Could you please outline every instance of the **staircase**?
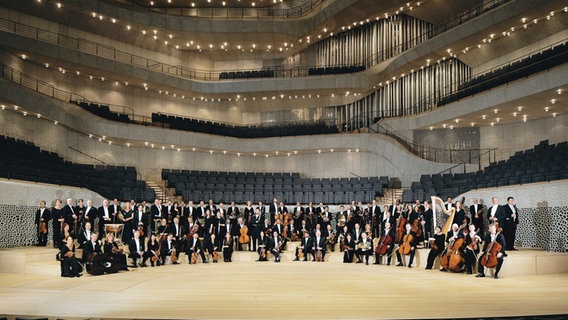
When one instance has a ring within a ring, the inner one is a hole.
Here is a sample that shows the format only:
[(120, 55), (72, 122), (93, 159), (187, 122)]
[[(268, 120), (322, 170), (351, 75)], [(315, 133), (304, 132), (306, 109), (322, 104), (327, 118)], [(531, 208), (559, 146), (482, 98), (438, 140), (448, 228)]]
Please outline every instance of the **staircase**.
[(163, 200), (170, 195), (166, 194), (168, 190), (165, 187), (166, 184), (161, 175), (161, 169), (150, 169), (140, 173), (147, 186), (152, 189), (155, 193), (157, 199), (161, 199)]
[(392, 202), (393, 197), (397, 200), (402, 200), (403, 189), (396, 189), (388, 188), (390, 189), (385, 189), (384, 195), (383, 196), (379, 202), (385, 204), (389, 204), (389, 206)]

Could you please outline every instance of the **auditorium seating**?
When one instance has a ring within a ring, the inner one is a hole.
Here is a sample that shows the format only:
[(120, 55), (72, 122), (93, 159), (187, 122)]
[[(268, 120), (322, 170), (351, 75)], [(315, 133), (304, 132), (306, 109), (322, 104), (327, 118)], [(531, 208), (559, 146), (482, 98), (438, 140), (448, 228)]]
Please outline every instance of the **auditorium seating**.
[(308, 71), (308, 75), (312, 76), (313, 75), (319, 75), (340, 74), (351, 73), (363, 71), (366, 69), (365, 66), (343, 66), (341, 67), (327, 67), (309, 68)]
[(537, 182), (545, 182), (557, 180), (568, 179), (568, 142), (564, 142), (553, 145), (548, 144), (548, 140), (544, 140), (531, 149), (517, 152), (508, 159), (493, 163), (480, 171), (470, 173), (422, 175), (419, 182), (413, 182), (410, 189), (404, 191), (402, 201), (411, 202), (417, 199), (422, 200), (428, 199), (433, 195), (453, 197), (473, 189), (498, 187), (512, 185), (519, 185)]
[(222, 72), (218, 75), (220, 80), (224, 80), (231, 79), (231, 80), (238, 79), (261, 78), (271, 78), (275, 77), (275, 71), (270, 69), (265, 70), (244, 71)]
[(87, 188), (98, 193), (104, 197), (111, 198), (117, 198), (121, 200), (147, 200), (152, 201), (155, 197), (154, 191), (146, 186), (145, 182), (137, 180), (137, 173), (135, 167), (97, 166), (86, 164), (80, 164), (66, 161), (57, 154), (42, 150), (30, 142), (18, 141), (12, 138), (0, 137), (0, 148), (7, 151), (0, 154), (0, 177), (27, 181)]
[(109, 106), (100, 104), (81, 101), (70, 101), (73, 103), (92, 113), (109, 120), (125, 122), (130, 122), (131, 120), (128, 115), (121, 113), (114, 112), (110, 111)]
[(469, 80), (460, 84), (457, 91), (442, 98), (437, 102), (438, 107), (461, 99), (507, 83), (562, 64), (568, 62), (568, 43), (563, 43), (546, 50), (533, 54), (527, 57), (508, 64), (501, 67), (476, 76)]
[(300, 122), (284, 123), (268, 125), (259, 125), (239, 126), (231, 124), (208, 121), (158, 113), (152, 113), (152, 124), (164, 127), (174, 129), (212, 134), (242, 138), (255, 138), (268, 137), (291, 136), (339, 133), (338, 128), (334, 125), (328, 125), (325, 121), (311, 122)]
[(255, 202), (259, 201), (271, 202), (274, 197), (287, 203), (299, 202), (304, 203), (312, 202), (317, 203), (322, 202), (326, 204), (342, 204), (349, 203), (353, 200), (360, 201), (370, 201), (377, 196), (383, 196), (383, 188), (388, 187), (389, 177), (379, 177), (315, 179), (301, 178), (299, 173), (230, 172), (177, 170), (162, 169), (162, 179), (167, 180), (168, 188), (175, 188), (177, 194), (182, 195), (185, 200), (199, 201), (211, 199), (217, 202), (223, 201), (228, 202), (245, 203), (249, 200)]

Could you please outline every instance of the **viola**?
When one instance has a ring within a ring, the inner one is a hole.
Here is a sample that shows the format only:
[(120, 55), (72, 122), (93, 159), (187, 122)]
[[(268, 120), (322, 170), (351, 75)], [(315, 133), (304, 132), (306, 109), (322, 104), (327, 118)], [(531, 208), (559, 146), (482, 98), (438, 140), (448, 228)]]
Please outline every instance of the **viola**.
[(239, 243), (243, 244), (248, 243), (250, 242), (250, 238), (248, 234), (248, 229), (245, 225), (244, 227), (240, 229)]
[(389, 234), (383, 234), (380, 239), (379, 243), (380, 244), (376, 247), (375, 252), (380, 255), (384, 255), (386, 254), (388, 250), (388, 246), (392, 243), (392, 239)]
[(402, 243), (398, 249), (398, 252), (403, 255), (408, 255), (410, 252), (412, 247), (412, 243), (414, 239), (414, 236), (411, 234), (405, 234), (403, 238), (403, 242)]
[(47, 234), (48, 230), (47, 229), (47, 223), (45, 221), (41, 221), (40, 224), (40, 233), (43, 234)]

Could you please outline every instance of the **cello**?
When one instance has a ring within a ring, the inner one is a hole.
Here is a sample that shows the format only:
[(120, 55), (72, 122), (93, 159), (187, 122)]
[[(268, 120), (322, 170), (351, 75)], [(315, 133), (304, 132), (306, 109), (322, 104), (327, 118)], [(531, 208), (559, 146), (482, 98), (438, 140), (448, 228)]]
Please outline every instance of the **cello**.
[(375, 250), (376, 253), (380, 255), (384, 255), (386, 254), (388, 250), (388, 246), (392, 243), (392, 239), (390, 235), (387, 233), (382, 235), (381, 236), (380, 240)]
[(403, 242), (398, 249), (398, 252), (403, 255), (408, 255), (410, 252), (412, 247), (412, 243), (414, 240), (414, 236), (410, 233), (406, 234), (405, 234), (403, 238)]
[(247, 226), (243, 226), (240, 230), (239, 242), (240, 244), (244, 244), (249, 243), (250, 239), (249, 235), (248, 234), (248, 228)]
[(487, 251), (481, 260), (481, 265), (487, 268), (494, 268), (496, 267), (498, 263), (498, 259), (497, 254), (502, 251), (502, 246), (501, 244), (497, 242), (497, 238), (501, 230), (498, 225), (498, 223), (496, 223), (496, 228), (500, 231), (496, 233), (495, 241), (491, 242), (488, 247)]
[(396, 239), (395, 240), (397, 243), (401, 241), (405, 232), (405, 226), (407, 222), (407, 220), (404, 216), (402, 212), (397, 222), (396, 233), (395, 237)]
[(449, 260), (449, 264), (448, 267), (450, 271), (458, 272), (462, 270), (465, 261), (464, 260), (462, 248), (465, 242), (465, 238), (459, 238), (454, 241), (454, 242), (450, 250)]

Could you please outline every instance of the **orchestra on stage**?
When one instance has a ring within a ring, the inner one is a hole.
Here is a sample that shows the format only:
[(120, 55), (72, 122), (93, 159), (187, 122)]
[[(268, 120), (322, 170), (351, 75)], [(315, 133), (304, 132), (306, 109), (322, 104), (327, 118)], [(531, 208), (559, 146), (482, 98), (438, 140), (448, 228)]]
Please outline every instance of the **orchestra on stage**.
[[(41, 201), (35, 215), (38, 246), (48, 246), (48, 230), (52, 228), (52, 245), (60, 250), (57, 259), (61, 261), (61, 275), (65, 277), (80, 277), (84, 270), (93, 275), (126, 271), (133, 268), (181, 263), (180, 255), (185, 255), (189, 264), (204, 263), (218, 263), (221, 255), (225, 263), (231, 263), (234, 251), (248, 250), (256, 255), (256, 261), (268, 261), (281, 262), (283, 250), (288, 250), (294, 254), (294, 261), (326, 262), (326, 255), (336, 251), (343, 256), (343, 263), (359, 263), (390, 266), (395, 256), (396, 261), (393, 265), (412, 268), (418, 248), (429, 249), (425, 270), (433, 269), (435, 262), (439, 261), (440, 271), (473, 274), (477, 267), (476, 277), (486, 277), (485, 269), (495, 269), (493, 277), (497, 279), (507, 250), (514, 250), (515, 233), (519, 220), (514, 198), (509, 197), (503, 206), (495, 196), (491, 200), (491, 206), (487, 208), (474, 197), (470, 206), (466, 207), (463, 199), (454, 202), (451, 197), (445, 202), (433, 196), (431, 201), (408, 203), (404, 204), (393, 198), (390, 204), (380, 206), (375, 199), (367, 204), (353, 202), (339, 206), (338, 212), (332, 212), (324, 203), (288, 206), (276, 198), (269, 204), (247, 202), (245, 206), (200, 201), (199, 204), (156, 200), (149, 207), (146, 202), (138, 203), (132, 200), (123, 204), (116, 199), (103, 201), (101, 207), (95, 207), (92, 201), (66, 199), (64, 206), (62, 200), (56, 199), (52, 208), (48, 208), (45, 201)], [(444, 221), (436, 221), (436, 205), (443, 213)], [(75, 245), (83, 252), (80, 258), (75, 256)]]

